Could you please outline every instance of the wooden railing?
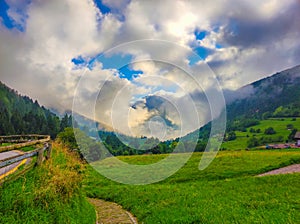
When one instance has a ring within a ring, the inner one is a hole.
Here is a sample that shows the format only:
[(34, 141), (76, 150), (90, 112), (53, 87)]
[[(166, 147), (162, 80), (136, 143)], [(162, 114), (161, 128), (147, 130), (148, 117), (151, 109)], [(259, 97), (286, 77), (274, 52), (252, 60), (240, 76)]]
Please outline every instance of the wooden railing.
[(12, 164), (37, 155), (37, 165), (40, 165), (42, 162), (44, 158), (44, 152), (47, 151), (46, 158), (47, 159), (49, 159), (51, 156), (51, 150), (52, 152), (51, 144), (45, 142), (44, 147), (24, 153), (24, 154), (14, 156), (1, 160), (0, 161), (0, 168), (7, 166)]
[(12, 135), (10, 136), (0, 136), (0, 144), (5, 143), (16, 143), (18, 144), (14, 144), (5, 146), (0, 146), (0, 154), (1, 152), (10, 151), (16, 149), (22, 148), (28, 146), (36, 145), (40, 143), (46, 143), (50, 141), (50, 136), (48, 135)]
[[(6, 167), (15, 163), (18, 163), (17, 167), (12, 169), (5, 173), (0, 176), (0, 185), (4, 182), (3, 178), (14, 172), (19, 166), (29, 158), (37, 156), (36, 165), (40, 165), (44, 159), (44, 153), (47, 160), (51, 157), (52, 147), (50, 141), (50, 136), (46, 135), (13, 135), (11, 136), (0, 136), (0, 143), (17, 143), (12, 145), (4, 146), (0, 147), (0, 153), (17, 149), (28, 146), (36, 145), (36, 149), (28, 152), (20, 152), (20, 155), (11, 156), (11, 157), (0, 160), (0, 169)], [(18, 176), (30, 169), (35, 164), (31, 162), (31, 164), (21, 171), (16, 175)]]

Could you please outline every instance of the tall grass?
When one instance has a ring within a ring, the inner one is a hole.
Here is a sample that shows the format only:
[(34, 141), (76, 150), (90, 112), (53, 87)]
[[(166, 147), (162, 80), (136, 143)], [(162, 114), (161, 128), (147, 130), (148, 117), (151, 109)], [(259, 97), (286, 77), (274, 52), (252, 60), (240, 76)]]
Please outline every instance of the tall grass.
[(40, 167), (36, 167), (15, 181), (3, 184), (0, 188), (0, 223), (95, 223), (95, 213), (94, 209), (87, 201), (81, 189), (81, 183), (85, 170), (85, 168), (76, 154), (57, 144), (53, 144), (53, 150), (52, 157), (49, 161), (44, 161)]

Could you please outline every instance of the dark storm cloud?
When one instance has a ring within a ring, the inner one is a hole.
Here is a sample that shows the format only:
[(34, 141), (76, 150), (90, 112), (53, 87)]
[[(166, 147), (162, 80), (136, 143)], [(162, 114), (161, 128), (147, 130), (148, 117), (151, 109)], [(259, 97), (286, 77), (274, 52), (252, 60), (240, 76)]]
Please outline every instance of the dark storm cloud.
[(266, 19), (256, 18), (255, 13), (250, 10), (245, 9), (244, 13), (253, 14), (253, 18), (242, 18), (239, 16), (232, 16), (229, 20), (228, 24), (224, 31), (223, 37), (223, 41), (227, 44), (232, 46), (236, 46), (245, 48), (254, 47), (260, 45), (265, 45), (275, 41), (283, 39), (292, 35), (299, 35), (300, 29), (300, 2), (292, 5), (288, 10), (283, 13), (280, 13), (274, 17)]

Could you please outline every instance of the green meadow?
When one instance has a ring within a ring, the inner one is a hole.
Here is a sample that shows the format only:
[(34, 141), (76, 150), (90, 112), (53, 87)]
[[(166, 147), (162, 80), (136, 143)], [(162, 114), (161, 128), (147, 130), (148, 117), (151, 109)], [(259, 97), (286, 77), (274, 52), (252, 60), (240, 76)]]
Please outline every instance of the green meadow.
[[(104, 199), (118, 203), (135, 215), (141, 223), (246, 223), (300, 223), (300, 174), (292, 174), (258, 177), (256, 175), (273, 169), (300, 162), (300, 150), (294, 149), (286, 149), (284, 150), (240, 151), (220, 151), (214, 161), (203, 171), (198, 170), (198, 165), (203, 153), (194, 153), (190, 160), (175, 174), (161, 182), (148, 185), (125, 185), (111, 181), (97, 173), (93, 168), (89, 167), (84, 183), (84, 186), (87, 196)], [(162, 159), (167, 155), (145, 155), (141, 156), (119, 157), (123, 161), (133, 164), (150, 164)]]
[[(293, 127), (299, 130), (300, 130), (300, 118), (292, 119), (294, 118), (272, 118), (274, 119), (262, 120), (261, 119), (260, 124), (247, 128), (247, 132), (235, 131), (236, 135), (237, 138), (235, 140), (231, 141), (224, 142), (221, 147), (227, 150), (235, 150), (246, 149), (248, 140), (252, 137), (258, 137), (256, 138), (264, 137), (268, 137), (277, 138), (282, 135), (284, 141), (280, 143), (286, 142), (287, 138), (291, 132), (292, 131), (288, 130), (287, 125), (293, 125)], [(264, 134), (264, 132), (268, 127), (273, 127), (273, 128), (276, 132), (277, 133), (272, 135), (268, 135)], [(250, 130), (251, 128), (255, 129), (255, 130), (259, 129), (262, 131), (259, 133), (251, 133)]]

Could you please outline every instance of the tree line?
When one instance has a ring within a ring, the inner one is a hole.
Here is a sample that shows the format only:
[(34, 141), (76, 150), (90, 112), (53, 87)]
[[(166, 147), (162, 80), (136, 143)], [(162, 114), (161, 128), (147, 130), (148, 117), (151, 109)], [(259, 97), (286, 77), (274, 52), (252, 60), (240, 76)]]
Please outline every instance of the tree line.
[(72, 126), (72, 116), (67, 114), (61, 119), (56, 115), (49, 110), (42, 106), (40, 106), (38, 102), (33, 100), (26, 96), (22, 96), (15, 91), (6, 86), (0, 82), (0, 135), (27, 134), (33, 133), (38, 134), (45, 134), (49, 135), (54, 139), (58, 133), (66, 128)]

